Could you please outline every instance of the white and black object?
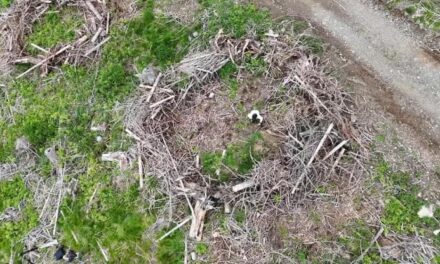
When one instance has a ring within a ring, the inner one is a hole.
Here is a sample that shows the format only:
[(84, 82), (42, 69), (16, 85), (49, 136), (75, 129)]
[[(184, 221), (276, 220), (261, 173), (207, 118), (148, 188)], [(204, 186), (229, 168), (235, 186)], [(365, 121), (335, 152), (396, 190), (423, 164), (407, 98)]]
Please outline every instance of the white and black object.
[(248, 114), (248, 118), (252, 121), (250, 122), (261, 125), (263, 121), (263, 117), (261, 116), (259, 111), (257, 110), (253, 110)]

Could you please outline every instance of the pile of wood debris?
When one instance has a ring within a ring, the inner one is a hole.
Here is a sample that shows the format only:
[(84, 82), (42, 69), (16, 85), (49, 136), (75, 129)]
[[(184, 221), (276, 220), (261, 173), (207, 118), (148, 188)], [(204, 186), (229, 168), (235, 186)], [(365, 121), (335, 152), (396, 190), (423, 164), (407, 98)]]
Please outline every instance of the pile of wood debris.
[[(69, 1), (64, 0), (50, 1), (19, 0), (13, 2), (11, 7), (1, 14), (0, 21), (0, 26), (1, 30), (0, 34), (0, 71), (4, 77), (12, 71), (11, 65), (18, 64), (29, 64), (33, 65), (29, 69), (17, 76), (18, 79), (39, 68), (42, 75), (47, 74), (50, 68), (66, 63), (74, 65), (78, 65), (95, 57), (99, 52), (102, 46), (110, 40), (109, 32), (111, 24), (121, 17), (129, 17), (135, 12), (134, 1), (94, 1), (90, 0), (84, 1)], [(47, 12), (55, 6), (59, 10), (67, 7), (75, 9), (84, 16), (84, 25), (76, 31), (77, 38), (69, 44), (60, 46), (56, 46), (49, 50), (34, 43), (29, 44), (40, 52), (37, 56), (27, 53), (25, 48), (27, 36), (32, 33), (32, 28), (35, 23), (44, 17)], [(115, 13), (114, 10), (120, 10), (119, 14)]]
[[(281, 250), (274, 249), (268, 242), (264, 229), (268, 224), (266, 215), (288, 214), (289, 210), (303, 204), (312, 202), (317, 198), (314, 194), (315, 186), (328, 182), (337, 182), (341, 189), (349, 190), (365, 173), (364, 165), (368, 151), (364, 147), (371, 139), (368, 133), (352, 122), (352, 103), (349, 95), (339, 89), (337, 82), (324, 72), (325, 65), (301, 46), (294, 36), (277, 34), (269, 32), (263, 41), (251, 39), (232, 39), (220, 31), (208, 50), (191, 53), (178, 64), (162, 73), (149, 67), (145, 70), (137, 93), (127, 105), (125, 123), (127, 134), (137, 141), (137, 157), (140, 185), (142, 189), (145, 175), (151, 175), (160, 182), (159, 190), (170, 200), (163, 212), (171, 222), (178, 224), (160, 239), (164, 238), (191, 221), (188, 236), (193, 241), (202, 241), (204, 234), (204, 224), (210, 216), (210, 211), (218, 211), (221, 207), (226, 215), (244, 208), (246, 212), (246, 231), (232, 219), (228, 222), (229, 234), (211, 233), (215, 245), (214, 255), (221, 259), (225, 258), (266, 263), (276, 252), (282, 256)], [(269, 86), (262, 88), (269, 90), (263, 111), (267, 115), (277, 112), (282, 102), (288, 102), (288, 110), (274, 118), (269, 119), (265, 125), (281, 142), (277, 151), (257, 164), (249, 175), (238, 175), (226, 183), (213, 182), (201, 167), (199, 155), (180, 148), (169, 139), (180, 132), (174, 129), (175, 114), (183, 108), (192, 107), (187, 99), (200, 92), (206, 87), (219, 82), (217, 72), (228, 62), (240, 66), (246, 56), (262, 57), (269, 67), (263, 78)], [(181, 203), (186, 204), (191, 212), (189, 217), (175, 211)], [(210, 219), (212, 231), (218, 229), (216, 219)], [(275, 201), (274, 196), (280, 197)]]

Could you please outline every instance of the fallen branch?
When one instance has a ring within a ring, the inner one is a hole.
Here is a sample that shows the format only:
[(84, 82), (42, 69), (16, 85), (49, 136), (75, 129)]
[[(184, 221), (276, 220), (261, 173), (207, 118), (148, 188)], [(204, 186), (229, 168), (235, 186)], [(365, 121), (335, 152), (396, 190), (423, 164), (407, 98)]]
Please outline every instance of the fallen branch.
[(192, 219), (192, 216), (189, 216), (176, 226), (162, 236), (160, 237), (158, 241), (160, 241), (164, 239), (173, 233), (178, 229), (184, 225)]
[(92, 43), (95, 43), (101, 33), (102, 33), (103, 29), (102, 27), (99, 27), (95, 34), (94, 35), (91, 40)]
[(255, 185), (255, 182), (252, 180), (248, 180), (250, 181), (246, 181), (236, 185), (232, 187), (232, 190), (234, 193), (251, 187)]
[(59, 51), (43, 60), (33, 66), (26, 71), (16, 77), (16, 79), (19, 79), (23, 77), (35, 69), (39, 67), (50, 60), (62, 53), (71, 48), (72, 48), (71, 44), (60, 49)]
[(162, 73), (159, 73), (154, 83), (148, 96), (146, 101), (149, 102), (150, 102), (151, 99), (155, 91), (162, 76)]
[(103, 249), (99, 241), (97, 241), (97, 243), (101, 253), (103, 256), (106, 262), (110, 261), (109, 260), (109, 257), (107, 256), (107, 252), (106, 254), (104, 247)]
[(140, 154), (141, 150), (141, 143), (137, 142), (139, 143), (137, 144), (139, 153), (138, 156), (138, 163), (139, 181), (139, 188), (142, 189), (143, 189), (144, 185), (143, 165), (142, 159), (142, 155)]
[(85, 57), (89, 56), (89, 55), (97, 50), (103, 45), (111, 39), (111, 37), (108, 37), (105, 39), (97, 45), (91, 49), (86, 52), (84, 56), (87, 56)]
[(205, 216), (207, 211), (204, 207), (202, 202), (198, 201), (197, 201), (194, 209), (195, 213), (195, 217), (193, 217), (193, 221), (192, 221), (189, 233), (189, 237), (192, 238), (196, 238), (198, 242), (199, 241), (201, 240), (203, 229)]
[(344, 141), (339, 144), (326, 155), (323, 159), (323, 161), (324, 161), (334, 154), (336, 152), (346, 144), (350, 141), (348, 140), (346, 140)]
[(373, 245), (377, 241), (384, 231), (384, 229), (382, 226), (379, 231), (378, 231), (376, 235), (371, 241), (369, 245), (356, 260), (351, 263), (353, 264), (358, 263), (362, 261)]
[(173, 95), (171, 96), (170, 96), (153, 104), (150, 105), (150, 109), (151, 109), (155, 108), (168, 101), (173, 99), (174, 98), (176, 97)]
[(334, 126), (334, 125), (335, 124), (331, 123), (320, 142), (319, 142), (318, 146), (307, 164), (306, 165), (303, 172), (298, 179), (291, 193), (294, 194), (299, 186), (303, 181), (307, 174), (309, 168), (313, 162), (317, 155), (319, 151), (322, 147), (324, 143)]
[(101, 15), (90, 1), (86, 1), (85, 3), (87, 6), (92, 12), (99, 20), (103, 20), (103, 19), (102, 15)]

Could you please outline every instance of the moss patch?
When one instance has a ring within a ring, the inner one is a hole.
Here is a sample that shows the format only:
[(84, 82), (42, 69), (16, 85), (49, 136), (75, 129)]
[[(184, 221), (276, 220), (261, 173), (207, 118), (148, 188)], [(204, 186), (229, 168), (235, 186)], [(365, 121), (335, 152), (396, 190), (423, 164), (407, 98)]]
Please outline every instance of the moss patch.
[(6, 209), (10, 207), (19, 207), (20, 203), (24, 205), (21, 209), (21, 218), (16, 222), (0, 222), (0, 233), (1, 237), (0, 242), (0, 263), (9, 263), (11, 253), (15, 256), (15, 261), (19, 262), (19, 254), (22, 250), (23, 246), (22, 242), (22, 238), (38, 224), (38, 216), (32, 204), (31, 196), (24, 183), (21, 177), (17, 177), (10, 181), (0, 182), (0, 215)]
[(26, 41), (28, 51), (36, 55), (41, 52), (30, 45), (32, 43), (46, 49), (50, 49), (57, 45), (69, 43), (75, 39), (76, 35), (76, 31), (84, 22), (83, 18), (78, 11), (72, 8), (63, 8), (59, 10), (52, 8), (44, 15), (44, 17), (33, 26), (32, 34), (29, 35)]
[[(201, 157), (202, 167), (204, 172), (223, 182), (228, 181), (232, 175), (231, 174), (229, 170), (232, 171), (243, 175), (249, 172), (253, 167), (257, 161), (261, 160), (264, 154), (258, 146), (264, 143), (262, 135), (258, 132), (256, 132), (249, 137), (246, 142), (242, 143), (232, 144), (228, 146), (224, 155), (222, 152), (212, 152), (202, 153)], [(230, 169), (228, 170), (223, 167)]]

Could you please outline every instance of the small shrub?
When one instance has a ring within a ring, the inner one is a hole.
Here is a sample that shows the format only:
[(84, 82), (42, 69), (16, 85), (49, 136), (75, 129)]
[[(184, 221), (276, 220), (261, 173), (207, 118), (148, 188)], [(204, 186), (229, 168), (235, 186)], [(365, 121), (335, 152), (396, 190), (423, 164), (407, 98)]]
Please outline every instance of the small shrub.
[(206, 244), (202, 243), (198, 243), (195, 248), (195, 252), (200, 255), (204, 255), (208, 253), (209, 248)]

